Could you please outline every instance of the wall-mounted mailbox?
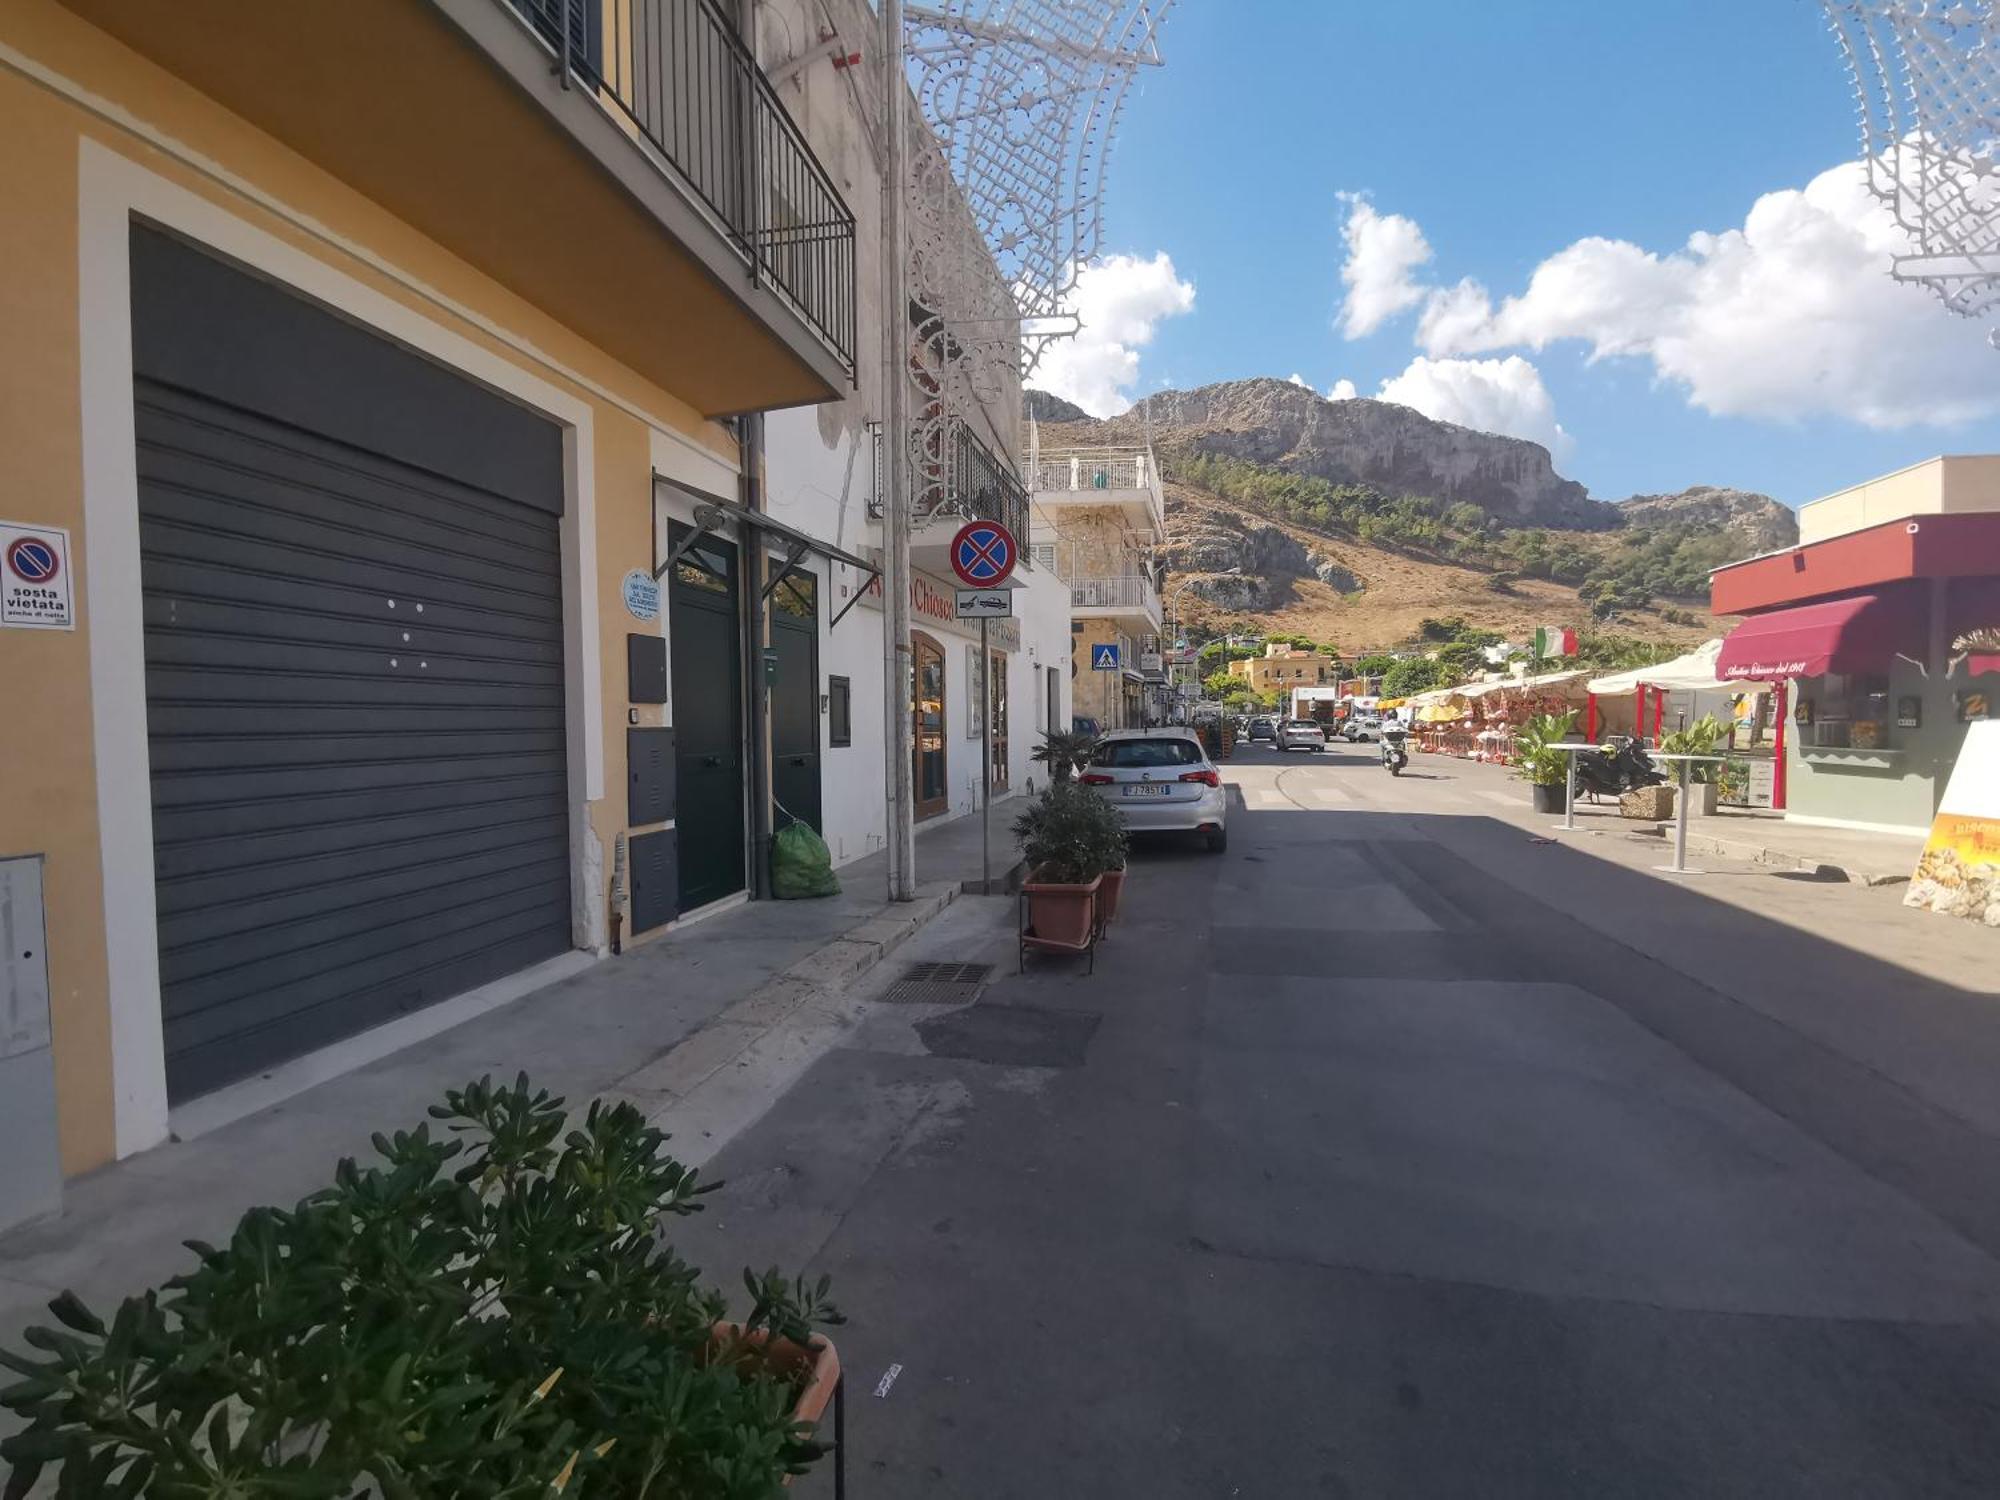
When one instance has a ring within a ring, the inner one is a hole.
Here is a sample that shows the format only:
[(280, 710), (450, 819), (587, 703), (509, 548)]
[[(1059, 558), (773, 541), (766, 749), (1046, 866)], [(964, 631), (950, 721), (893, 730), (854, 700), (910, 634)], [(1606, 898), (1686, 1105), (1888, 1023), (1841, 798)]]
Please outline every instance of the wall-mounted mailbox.
[(663, 636), (636, 634), (627, 635), (628, 651), (628, 698), (631, 703), (662, 704), (668, 702), (668, 668), (667, 643)]

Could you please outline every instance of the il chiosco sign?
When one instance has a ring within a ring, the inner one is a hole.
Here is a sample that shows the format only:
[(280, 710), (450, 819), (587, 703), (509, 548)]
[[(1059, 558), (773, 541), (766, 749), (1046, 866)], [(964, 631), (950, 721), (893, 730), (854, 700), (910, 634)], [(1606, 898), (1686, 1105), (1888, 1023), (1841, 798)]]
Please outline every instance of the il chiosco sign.
[[(922, 618), (927, 627), (934, 626), (949, 633), (976, 640), (980, 632), (980, 622), (975, 619), (960, 619), (956, 614), (956, 587), (913, 570), (909, 590), (912, 613)], [(1020, 635), (1018, 619), (992, 619), (987, 622), (990, 644), (998, 649), (1019, 650)], [(882, 588), (879, 577), (872, 581), (863, 599), (865, 606), (877, 609), (882, 607)]]

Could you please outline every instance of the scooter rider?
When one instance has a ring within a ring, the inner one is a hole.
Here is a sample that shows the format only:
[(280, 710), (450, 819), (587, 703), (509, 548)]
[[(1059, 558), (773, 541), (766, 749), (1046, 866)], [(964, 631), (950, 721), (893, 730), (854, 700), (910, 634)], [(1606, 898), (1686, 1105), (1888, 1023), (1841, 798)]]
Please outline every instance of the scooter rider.
[(1407, 729), (1400, 721), (1392, 718), (1384, 720), (1381, 728), (1380, 747), (1382, 762), (1395, 776), (1408, 765), (1408, 757), (1405, 747)]

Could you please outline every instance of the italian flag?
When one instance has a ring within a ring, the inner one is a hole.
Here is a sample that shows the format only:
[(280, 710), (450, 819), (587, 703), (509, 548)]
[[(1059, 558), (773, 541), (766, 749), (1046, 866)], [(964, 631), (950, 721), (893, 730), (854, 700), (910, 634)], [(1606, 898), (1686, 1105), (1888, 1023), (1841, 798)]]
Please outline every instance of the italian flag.
[(1536, 627), (1533, 638), (1533, 653), (1536, 659), (1572, 656), (1577, 652), (1577, 637), (1574, 629), (1558, 626)]

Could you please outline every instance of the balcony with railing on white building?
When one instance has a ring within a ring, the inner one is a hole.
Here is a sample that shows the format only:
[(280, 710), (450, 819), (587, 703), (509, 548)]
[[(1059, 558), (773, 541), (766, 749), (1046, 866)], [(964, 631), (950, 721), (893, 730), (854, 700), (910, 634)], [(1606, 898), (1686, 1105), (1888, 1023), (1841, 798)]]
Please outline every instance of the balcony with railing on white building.
[(1034, 505), (1054, 513), (1068, 507), (1118, 507), (1136, 529), (1157, 540), (1164, 532), (1164, 500), (1157, 465), (1149, 446), (1135, 445), (1126, 447), (1049, 450), (1035, 449), (1031, 456), (1028, 477)]
[(1161, 628), (1163, 621), (1160, 595), (1152, 580), (1143, 574), (1067, 578), (1071, 595), (1071, 614), (1073, 619), (1100, 618), (1147, 622), (1155, 633)]

